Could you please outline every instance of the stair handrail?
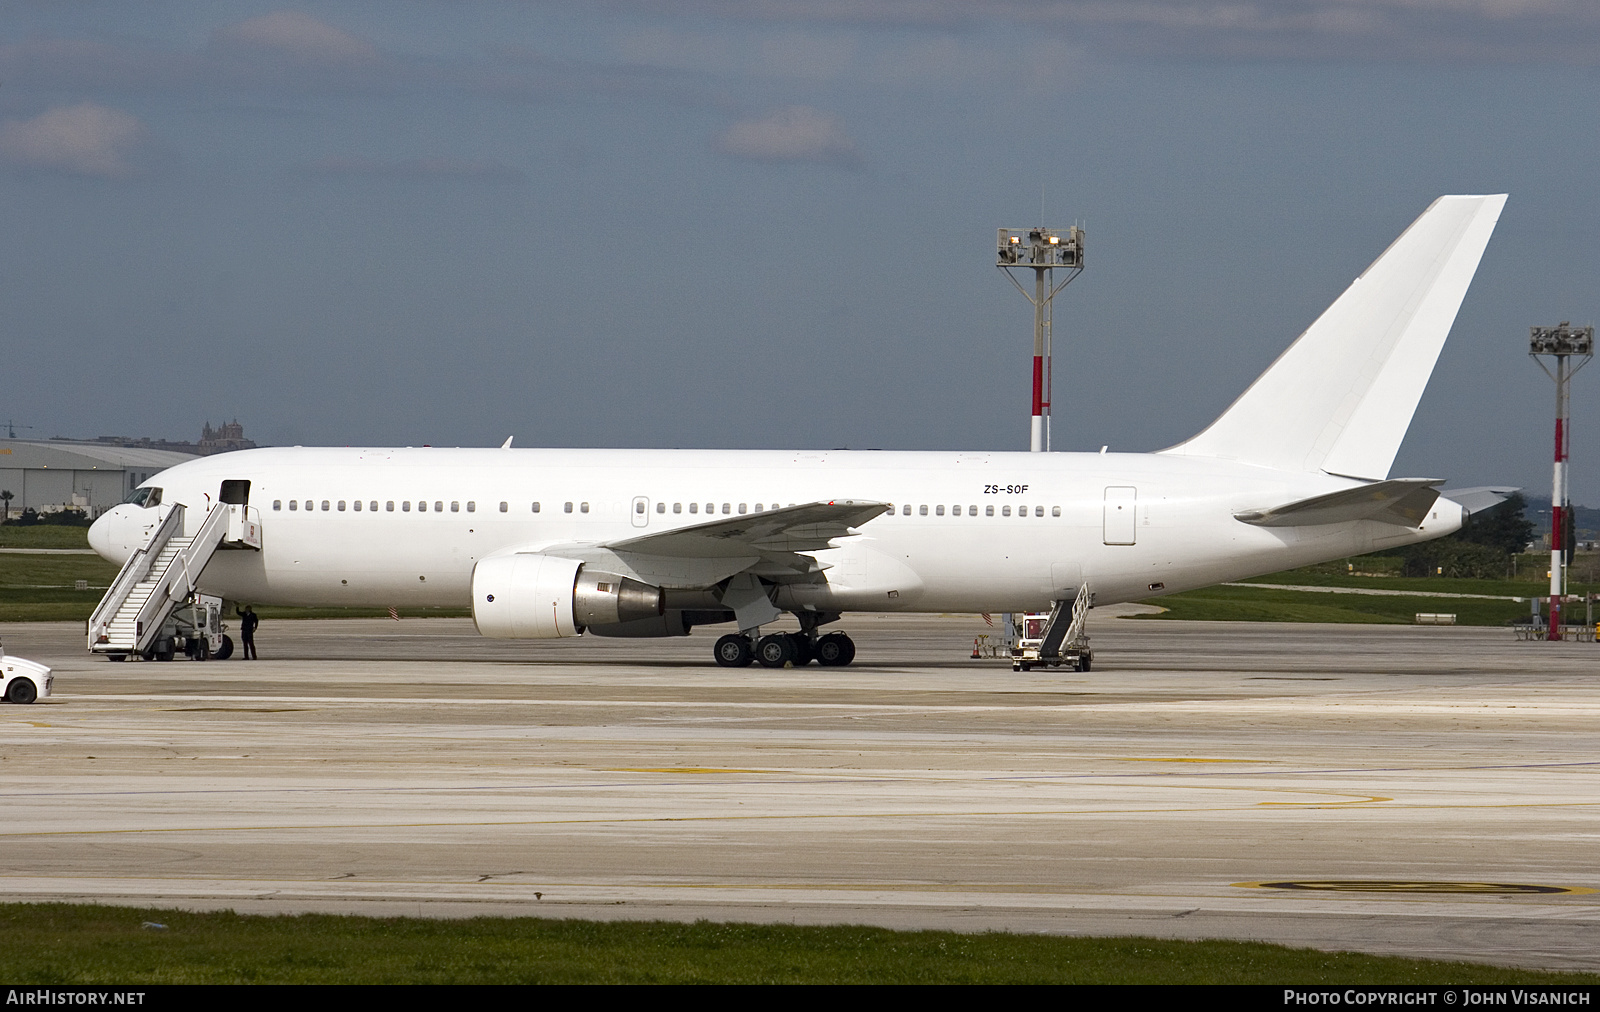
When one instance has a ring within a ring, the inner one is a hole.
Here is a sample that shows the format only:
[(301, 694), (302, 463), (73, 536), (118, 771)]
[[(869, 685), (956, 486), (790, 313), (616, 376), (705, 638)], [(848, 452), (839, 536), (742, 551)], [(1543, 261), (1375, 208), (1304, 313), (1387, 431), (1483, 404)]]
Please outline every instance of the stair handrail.
[(135, 586), (146, 578), (160, 552), (176, 531), (182, 530), (185, 508), (182, 504), (172, 504), (162, 519), (147, 538), (145, 545), (132, 554), (92, 614), (88, 626), (89, 647), (92, 651), (100, 635), (104, 634)]
[[(141, 607), (134, 620), (135, 636), (134, 651), (141, 653), (151, 645), (158, 635), (166, 617), (174, 607), (192, 593), (207, 564), (227, 532), (228, 506), (220, 503), (213, 507), (190, 543), (174, 555), (158, 578), (150, 596)], [(190, 565), (204, 553), (204, 559), (196, 570)], [(182, 591), (178, 590), (174, 583), (181, 576), (183, 580)]]

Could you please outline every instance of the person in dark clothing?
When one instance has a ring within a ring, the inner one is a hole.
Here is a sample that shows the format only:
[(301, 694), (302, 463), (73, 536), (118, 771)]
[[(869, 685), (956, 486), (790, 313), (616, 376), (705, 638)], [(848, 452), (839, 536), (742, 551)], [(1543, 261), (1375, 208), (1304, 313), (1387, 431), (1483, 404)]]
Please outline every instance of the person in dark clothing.
[(241, 635), (243, 651), (243, 659), (257, 659), (254, 637), (255, 631), (259, 623), (259, 618), (248, 605), (241, 615)]

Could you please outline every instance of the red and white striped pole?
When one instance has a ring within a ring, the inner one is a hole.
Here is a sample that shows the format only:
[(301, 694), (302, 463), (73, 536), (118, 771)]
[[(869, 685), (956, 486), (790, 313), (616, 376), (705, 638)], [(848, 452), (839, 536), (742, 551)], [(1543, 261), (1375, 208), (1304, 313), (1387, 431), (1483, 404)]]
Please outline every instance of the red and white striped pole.
[(1035, 315), (1030, 442), (1030, 451), (1043, 452), (1049, 449), (1046, 417), (1048, 409), (1045, 392), (1046, 321), (1049, 310), (1047, 295), (1049, 282), (1047, 278), (1049, 267), (1035, 267), (1036, 279), (1034, 302)]
[(1567, 492), (1567, 463), (1569, 447), (1567, 355), (1556, 355), (1555, 379), (1557, 395), (1555, 429), (1553, 478), (1549, 620), (1547, 638), (1553, 641), (1561, 639), (1561, 605), (1565, 590), (1565, 516), (1568, 499)]
[[(1554, 328), (1530, 327), (1530, 354), (1556, 383), (1556, 405), (1550, 546), (1550, 577), (1547, 640), (1561, 640), (1562, 604), (1566, 589), (1566, 553), (1570, 508), (1568, 465), (1570, 453), (1570, 384), (1572, 376), (1593, 356), (1593, 327), (1573, 328), (1566, 320)], [(1551, 356), (1556, 363), (1553, 373), (1541, 360), (1541, 356)], [(1570, 361), (1575, 355), (1579, 360), (1575, 366)]]

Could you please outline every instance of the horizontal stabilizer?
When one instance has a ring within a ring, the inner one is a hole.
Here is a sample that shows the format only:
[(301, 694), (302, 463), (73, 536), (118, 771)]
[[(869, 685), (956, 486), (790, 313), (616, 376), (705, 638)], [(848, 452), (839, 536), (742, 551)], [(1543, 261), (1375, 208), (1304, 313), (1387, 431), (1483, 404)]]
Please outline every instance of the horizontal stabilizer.
[(1517, 487), (1474, 487), (1459, 489), (1443, 490), (1440, 494), (1462, 506), (1470, 514), (1480, 513), (1506, 501), (1510, 495), (1521, 490)]
[(1264, 510), (1242, 512), (1234, 515), (1241, 522), (1264, 527), (1297, 527), (1370, 520), (1415, 528), (1419, 526), (1441, 493), (1435, 488), (1443, 479), (1393, 479), (1305, 499)]

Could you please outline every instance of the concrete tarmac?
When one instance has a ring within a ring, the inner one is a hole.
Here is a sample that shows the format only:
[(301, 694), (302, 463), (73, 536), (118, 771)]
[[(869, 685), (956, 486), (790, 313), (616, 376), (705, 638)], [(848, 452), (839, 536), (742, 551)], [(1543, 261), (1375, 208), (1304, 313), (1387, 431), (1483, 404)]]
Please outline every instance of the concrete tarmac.
[(488, 641), (465, 619), (266, 621), (258, 635), (262, 661), (111, 663), (84, 653), (81, 625), (0, 624), (7, 650), (54, 666), (57, 695), (30, 707), (0, 705), (0, 900), (63, 900), (248, 911), (732, 920), (1268, 940), (1292, 945), (1600, 971), (1600, 770), (1600, 646), (1519, 642), (1503, 629), (1172, 622), (1095, 615), (1093, 672), (1012, 672), (1006, 661), (968, 659), (983, 622), (972, 616), (847, 616), (860, 653), (850, 668), (720, 669), (709, 662), (717, 627), (677, 640)]

